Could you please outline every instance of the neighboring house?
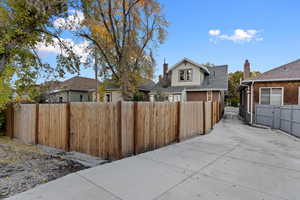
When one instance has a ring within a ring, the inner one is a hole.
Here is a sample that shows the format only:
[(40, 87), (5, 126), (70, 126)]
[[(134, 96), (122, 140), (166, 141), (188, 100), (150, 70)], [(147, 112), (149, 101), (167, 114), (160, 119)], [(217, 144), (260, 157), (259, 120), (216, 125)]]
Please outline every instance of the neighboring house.
[(150, 96), (150, 100), (153, 101), (157, 100), (160, 101), (168, 101), (172, 102), (185, 101), (219, 101), (224, 102), (224, 94), (228, 88), (228, 65), (216, 66), (208, 66), (197, 63), (189, 59), (185, 58), (179, 62), (169, 69), (168, 68), (168, 64), (164, 63), (163, 76), (160, 76), (159, 82), (156, 87), (151, 90)]
[(253, 123), (255, 116), (255, 104), (278, 105), (295, 105), (300, 104), (300, 59), (287, 64), (273, 69), (255, 77), (250, 79), (249, 77), (250, 73), (250, 64), (247, 59), (244, 65), (244, 79), (241, 83), (239, 90), (240, 90), (240, 115), (248, 122)]
[[(107, 102), (115, 102), (123, 100), (122, 95), (121, 88), (115, 84), (111, 81), (106, 85), (105, 90), (105, 96), (104, 101)], [(145, 80), (145, 81), (137, 86), (137, 90), (145, 96), (143, 97), (147, 98), (143, 100), (149, 100), (149, 94), (152, 88), (153, 89), (155, 87), (155, 83), (151, 80)]]
[(95, 79), (88, 78), (77, 76), (62, 82), (57, 81), (44, 84), (44, 87), (48, 87), (46, 97), (46, 102), (52, 103), (73, 102), (83, 102), (94, 101), (94, 100), (92, 92), (95, 91), (96, 86), (96, 82)]

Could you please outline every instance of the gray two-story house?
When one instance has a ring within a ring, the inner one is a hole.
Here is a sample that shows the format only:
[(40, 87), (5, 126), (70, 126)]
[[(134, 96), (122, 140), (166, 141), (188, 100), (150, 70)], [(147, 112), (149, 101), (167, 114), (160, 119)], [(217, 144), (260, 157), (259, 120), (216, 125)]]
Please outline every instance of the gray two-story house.
[(199, 64), (189, 59), (185, 58), (173, 66), (168, 70), (168, 64), (164, 63), (163, 76), (160, 76), (159, 81), (155, 88), (153, 88), (150, 94), (150, 101), (168, 101), (172, 102), (185, 101), (217, 101), (224, 102), (224, 95), (228, 88), (228, 65), (216, 66), (210, 66)]

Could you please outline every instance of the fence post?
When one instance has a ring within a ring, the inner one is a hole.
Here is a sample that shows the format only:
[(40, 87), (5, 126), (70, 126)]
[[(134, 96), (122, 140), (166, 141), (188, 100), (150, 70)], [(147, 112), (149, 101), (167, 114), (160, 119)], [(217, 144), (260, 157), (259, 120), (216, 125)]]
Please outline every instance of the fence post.
[(70, 126), (71, 120), (71, 113), (70, 108), (71, 110), (70, 102), (67, 102), (66, 105), (66, 127), (67, 131), (66, 138), (66, 151), (70, 151), (70, 144), (71, 130)]
[(177, 130), (176, 134), (177, 142), (180, 142), (180, 135), (181, 135), (180, 131), (181, 127), (180, 128), (181, 118), (181, 102), (177, 102)]
[(281, 131), (282, 127), (281, 129), (282, 125), (282, 120), (281, 116), (282, 112), (282, 107), (280, 105), (280, 109), (279, 120), (279, 128)]
[(291, 116), (290, 124), (291, 122), (290, 127), (290, 134), (294, 135), (293, 134), (293, 106), (290, 106)]
[(202, 102), (203, 106), (203, 134), (206, 134), (206, 102), (204, 101)]
[(219, 103), (217, 103), (218, 113), (218, 123), (221, 119), (221, 115), (220, 112), (221, 109), (220, 108), (220, 101), (216, 101)]
[(213, 103), (213, 101), (211, 101), (211, 129), (213, 129), (214, 125), (214, 111), (213, 106), (214, 108)]
[(11, 103), (9, 103), (7, 107), (6, 114), (6, 136), (10, 137), (12, 140), (14, 137), (14, 111), (13, 104)]
[(134, 102), (133, 113), (134, 128), (133, 133), (133, 141), (134, 151), (134, 155), (137, 155), (137, 138), (138, 140), (137, 135), (138, 134), (137, 131), (138, 131), (137, 128), (138, 128), (137, 125), (137, 118), (138, 106), (137, 102)]
[(117, 125), (118, 123), (118, 159), (122, 159), (123, 155), (122, 146), (122, 101), (118, 101), (117, 106), (118, 119), (116, 120), (118, 120)]
[(36, 127), (35, 132), (35, 144), (39, 144), (39, 137), (38, 139), (39, 135), (39, 103), (36, 103), (36, 125), (35, 129)]

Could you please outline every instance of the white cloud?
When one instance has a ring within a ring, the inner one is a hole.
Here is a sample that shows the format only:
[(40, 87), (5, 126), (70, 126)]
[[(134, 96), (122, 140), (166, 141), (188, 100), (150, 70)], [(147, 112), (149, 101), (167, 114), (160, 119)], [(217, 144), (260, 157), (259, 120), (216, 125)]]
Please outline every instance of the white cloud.
[(210, 39), (210, 41), (215, 42), (218, 40), (227, 40), (232, 41), (235, 43), (242, 43), (256, 41), (262, 41), (263, 39), (263, 38), (259, 36), (260, 31), (253, 29), (243, 30), (245, 29), (236, 29), (233, 34), (229, 35), (225, 34), (219, 34), (221, 33), (219, 30), (219, 32), (215, 30), (210, 30), (213, 31), (208, 33), (212, 36), (214, 37)]
[[(80, 43), (76, 43), (71, 39), (61, 39), (62, 42), (68, 47), (73, 50), (76, 55), (81, 56), (81, 62), (86, 62), (90, 52), (88, 48), (89, 44), (86, 40)], [(58, 39), (54, 39), (52, 44), (39, 43), (36, 47), (39, 53), (46, 53), (59, 54), (66, 55), (66, 52), (60, 47)]]
[(216, 29), (217, 30), (209, 30), (209, 35), (216, 36), (220, 35), (221, 31), (220, 33), (220, 30)]
[(81, 11), (75, 10), (71, 10), (69, 15), (66, 19), (64, 18), (57, 18), (54, 22), (54, 27), (59, 28), (71, 30), (75, 30), (79, 28), (81, 24), (84, 19), (84, 15)]

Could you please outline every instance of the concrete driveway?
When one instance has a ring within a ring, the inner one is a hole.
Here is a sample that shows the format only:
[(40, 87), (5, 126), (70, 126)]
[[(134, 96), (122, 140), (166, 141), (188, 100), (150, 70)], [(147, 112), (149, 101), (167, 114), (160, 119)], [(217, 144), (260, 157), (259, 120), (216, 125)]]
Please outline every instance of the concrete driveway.
[(271, 200), (284, 199), (293, 200), (300, 199), (300, 141), (281, 133), (265, 129), (250, 127), (238, 120), (234, 112), (227, 111), (226, 116), (214, 129), (210, 134), (192, 139), (157, 150), (76, 173), (37, 187), (24, 193), (14, 196), (10, 200), (51, 200), (55, 199), (70, 200), (108, 200), (112, 199), (133, 200), (181, 200), (185, 199), (192, 200)]

